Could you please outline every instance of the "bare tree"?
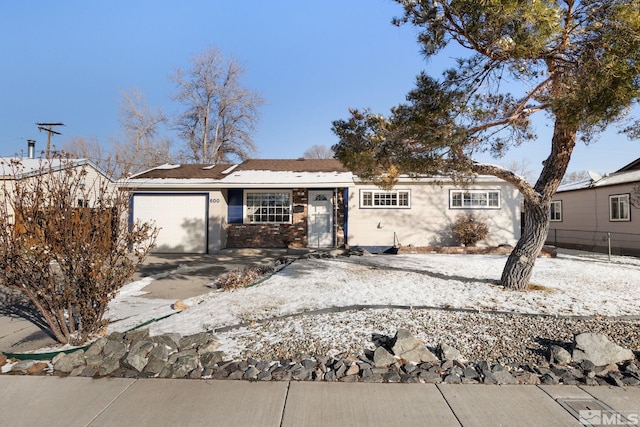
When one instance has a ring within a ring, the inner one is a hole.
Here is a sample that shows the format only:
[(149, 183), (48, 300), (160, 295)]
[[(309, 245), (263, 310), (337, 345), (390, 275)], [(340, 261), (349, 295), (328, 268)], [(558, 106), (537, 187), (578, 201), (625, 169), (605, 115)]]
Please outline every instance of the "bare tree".
[(334, 152), (329, 147), (322, 145), (313, 145), (302, 154), (305, 159), (330, 159), (334, 158)]
[(570, 183), (582, 181), (590, 178), (588, 171), (576, 171), (568, 172), (564, 177), (561, 183), (562, 184), (568, 184)]
[(181, 137), (187, 144), (192, 160), (197, 163), (217, 163), (221, 161), (229, 161), (232, 156), (244, 160), (256, 151), (252, 136), (259, 118), (259, 108), (265, 101), (258, 93), (241, 85), (241, 78), (245, 70), (233, 56), (225, 57), (219, 49), (212, 47), (192, 58), (190, 68), (186, 70), (178, 68), (171, 77), (177, 86), (177, 91), (173, 98), (184, 106), (184, 111), (177, 117), (177, 126)]
[(524, 178), (527, 182), (532, 183), (534, 179), (534, 175), (531, 169), (531, 162), (527, 159), (523, 158), (521, 161), (513, 160), (507, 163), (504, 167), (505, 169), (510, 170), (516, 174)]
[(167, 118), (161, 109), (152, 109), (148, 104), (144, 95), (137, 89), (131, 89), (127, 91), (120, 91), (121, 97), (119, 104), (119, 113), (120, 123), (124, 131), (124, 139), (113, 142), (114, 155), (118, 166), (117, 175), (122, 176), (137, 171), (146, 169), (171, 161), (171, 140), (159, 136), (160, 128), (167, 124)]
[(105, 152), (97, 139), (97, 138), (72, 137), (61, 145), (61, 151), (67, 153), (76, 158), (88, 158), (95, 162), (98, 157), (102, 157)]
[(79, 137), (73, 137), (62, 144), (61, 151), (73, 158), (84, 158), (89, 159), (95, 164), (109, 174), (113, 174), (115, 166), (110, 152), (101, 145), (97, 138), (93, 137), (89, 138)]

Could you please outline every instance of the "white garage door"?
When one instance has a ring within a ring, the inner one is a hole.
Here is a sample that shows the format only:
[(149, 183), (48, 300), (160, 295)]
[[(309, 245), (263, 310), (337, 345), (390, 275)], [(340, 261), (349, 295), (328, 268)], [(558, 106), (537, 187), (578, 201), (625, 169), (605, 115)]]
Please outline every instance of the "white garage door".
[(159, 195), (151, 194), (134, 194), (133, 199), (133, 217), (144, 222), (155, 222), (156, 227), (160, 228), (154, 252), (159, 253), (207, 253), (207, 214), (208, 196), (204, 194)]

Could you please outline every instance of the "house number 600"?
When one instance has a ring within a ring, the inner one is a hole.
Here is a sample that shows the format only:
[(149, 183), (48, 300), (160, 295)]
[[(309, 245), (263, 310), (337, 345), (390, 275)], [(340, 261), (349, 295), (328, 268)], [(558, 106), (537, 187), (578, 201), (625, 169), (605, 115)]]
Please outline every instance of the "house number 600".
[(212, 204), (217, 203), (215, 204), (220, 203), (220, 199), (218, 198), (212, 198), (214, 199), (210, 199), (210, 203)]

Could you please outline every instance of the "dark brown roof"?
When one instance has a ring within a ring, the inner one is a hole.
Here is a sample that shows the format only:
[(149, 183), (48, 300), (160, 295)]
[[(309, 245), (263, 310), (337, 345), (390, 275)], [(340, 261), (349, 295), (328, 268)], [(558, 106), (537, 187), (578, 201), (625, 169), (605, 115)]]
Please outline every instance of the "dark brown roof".
[(236, 168), (236, 170), (255, 170), (278, 171), (303, 172), (348, 172), (347, 168), (343, 166), (339, 160), (331, 159), (307, 159), (302, 158), (298, 159), (250, 159), (245, 161)]
[[(270, 171), (309, 172), (348, 172), (348, 169), (344, 167), (340, 161), (333, 159), (250, 159), (236, 166), (233, 171), (249, 170)], [(147, 171), (132, 177), (134, 179), (168, 178), (181, 179), (223, 179), (227, 174), (221, 173), (235, 166), (230, 164), (221, 164), (214, 166), (202, 164), (184, 164), (173, 167), (161, 167)]]
[(225, 175), (221, 173), (232, 166), (231, 164), (221, 164), (213, 166), (204, 164), (183, 164), (173, 168), (166, 168), (162, 167), (153, 169), (142, 173), (133, 177), (135, 179), (164, 178), (181, 178), (204, 179), (222, 179)]

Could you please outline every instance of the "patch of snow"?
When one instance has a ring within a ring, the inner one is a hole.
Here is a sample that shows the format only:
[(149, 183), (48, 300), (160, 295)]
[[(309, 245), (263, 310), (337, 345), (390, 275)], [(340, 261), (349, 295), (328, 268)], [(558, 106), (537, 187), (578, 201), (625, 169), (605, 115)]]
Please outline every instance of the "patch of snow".
[[(143, 290), (153, 279), (146, 279), (128, 284), (110, 304), (107, 315), (112, 321), (108, 331), (124, 331), (149, 320), (172, 315), (149, 325), (151, 335), (174, 332), (185, 335), (267, 319), (321, 309), (359, 305), (421, 306), (568, 316), (611, 316), (640, 315), (640, 258), (614, 257), (608, 262), (606, 255), (581, 255), (561, 254), (556, 258), (538, 258), (531, 281), (543, 289), (535, 291), (512, 291), (497, 285), (507, 257), (494, 255), (411, 254), (407, 255), (381, 255), (328, 259), (299, 259), (255, 286), (226, 292), (218, 290), (183, 301), (191, 307), (180, 312), (172, 311), (172, 300), (142, 298)], [(242, 350), (234, 337), (243, 327), (223, 334), (223, 350), (237, 355)], [(335, 317), (357, 323), (357, 313)], [(317, 333), (332, 334), (331, 324)]]

